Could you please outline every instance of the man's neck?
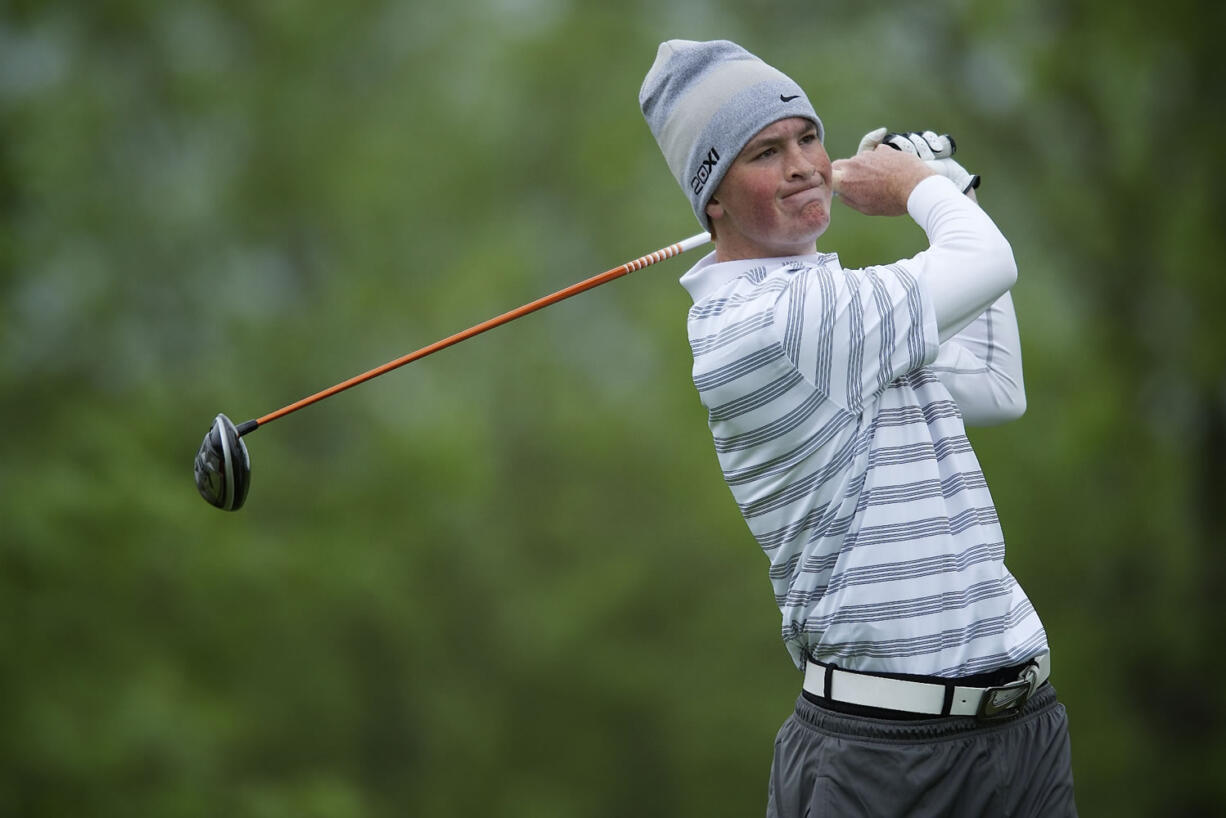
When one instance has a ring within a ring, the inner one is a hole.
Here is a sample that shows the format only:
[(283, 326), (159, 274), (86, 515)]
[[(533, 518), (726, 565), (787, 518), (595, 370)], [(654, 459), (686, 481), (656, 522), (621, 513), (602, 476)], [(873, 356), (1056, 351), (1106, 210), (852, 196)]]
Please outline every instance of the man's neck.
[(716, 250), (716, 261), (720, 262), (753, 259), (760, 259), (812, 255), (817, 253), (816, 242), (812, 241), (791, 246), (779, 246), (765, 247), (756, 244), (740, 242), (721, 241), (717, 236), (714, 241)]

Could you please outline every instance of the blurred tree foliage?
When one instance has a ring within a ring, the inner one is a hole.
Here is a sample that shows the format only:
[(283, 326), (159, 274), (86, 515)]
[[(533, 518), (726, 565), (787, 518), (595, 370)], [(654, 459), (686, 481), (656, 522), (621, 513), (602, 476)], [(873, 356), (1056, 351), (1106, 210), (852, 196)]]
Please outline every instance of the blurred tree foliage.
[[(242, 513), (222, 515), (196, 497), (188, 465), (214, 413), (251, 418), (506, 309), (697, 231), (637, 109), (636, 91), (661, 39), (732, 37), (803, 81), (826, 122), (831, 155), (846, 155), (872, 126), (935, 127), (957, 134), (965, 163), (985, 177), (980, 199), (1014, 241), (1030, 410), (1020, 423), (974, 433), (1010, 542), (1009, 561), (1043, 615), (1056, 655), (1056, 682), (1069, 709), (1083, 815), (1211, 815), (1226, 796), (1221, 679), (1226, 407), (1221, 160), (1222, 6), (1173, 0), (1158, 8), (1093, 0), (924, 3), (477, 0), (473, 2), (0, 2), (0, 611), (0, 814), (19, 816), (761, 815), (773, 736), (797, 693), (761, 558), (722, 484), (689, 374), (680, 273), (697, 257), (667, 263), (428, 359), (251, 436), (255, 486)], [(907, 220), (871, 220), (840, 210), (823, 245), (856, 265), (915, 253), (923, 237)]]

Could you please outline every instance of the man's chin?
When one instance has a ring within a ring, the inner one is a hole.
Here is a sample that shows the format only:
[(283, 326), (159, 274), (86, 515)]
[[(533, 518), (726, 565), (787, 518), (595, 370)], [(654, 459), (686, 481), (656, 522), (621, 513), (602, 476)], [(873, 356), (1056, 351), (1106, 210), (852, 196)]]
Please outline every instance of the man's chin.
[(830, 219), (830, 212), (827, 203), (819, 200), (808, 204), (801, 210), (800, 215), (802, 221), (813, 234), (814, 240), (828, 229)]
[(820, 203), (815, 202), (807, 206), (801, 211), (797, 226), (790, 237), (788, 243), (797, 246), (804, 246), (815, 245), (816, 241), (829, 228), (830, 216), (828, 210)]

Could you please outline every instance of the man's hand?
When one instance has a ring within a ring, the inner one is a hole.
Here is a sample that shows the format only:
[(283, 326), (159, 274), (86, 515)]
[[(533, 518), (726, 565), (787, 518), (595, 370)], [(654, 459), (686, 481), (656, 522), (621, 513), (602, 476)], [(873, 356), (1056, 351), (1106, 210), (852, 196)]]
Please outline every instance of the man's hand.
[(876, 149), (882, 142), (888, 132), (887, 127), (881, 127), (869, 132), (862, 137), (856, 153), (861, 153), (870, 152)]
[(950, 158), (956, 151), (956, 144), (953, 138), (947, 134), (940, 135), (933, 131), (929, 130), (921, 132), (887, 133), (882, 137), (881, 142), (902, 151), (916, 154), (921, 159), (926, 161)]
[(880, 127), (862, 136), (857, 152), (860, 153), (874, 150), (879, 144), (885, 144), (898, 150), (914, 154), (926, 161), (951, 157), (956, 152), (956, 144), (949, 134), (939, 135), (933, 131), (892, 133), (885, 127)]
[(883, 128), (879, 128), (865, 135), (861, 142), (861, 150), (868, 144), (883, 144), (902, 152), (914, 154), (938, 173), (951, 179), (964, 194), (979, 186), (980, 176), (971, 174), (951, 158), (957, 150), (953, 137), (947, 134), (939, 134), (930, 130), (921, 132), (889, 133)]
[(854, 209), (867, 215), (904, 215), (907, 211), (907, 201), (913, 189), (923, 179), (936, 173), (915, 155), (879, 144), (873, 149), (858, 153), (853, 157), (832, 162), (832, 185), (840, 199)]

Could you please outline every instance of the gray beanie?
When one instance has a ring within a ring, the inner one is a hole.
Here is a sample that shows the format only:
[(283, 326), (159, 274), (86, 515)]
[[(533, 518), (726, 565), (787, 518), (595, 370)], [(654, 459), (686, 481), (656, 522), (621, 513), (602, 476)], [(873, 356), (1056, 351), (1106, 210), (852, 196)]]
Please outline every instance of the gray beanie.
[(725, 40), (702, 42), (674, 39), (660, 44), (655, 61), (641, 86), (639, 101), (644, 116), (672, 172), (686, 194), (700, 223), (709, 230), (705, 207), (736, 156), (755, 134), (774, 122), (791, 117), (802, 117), (815, 122), (819, 140), (824, 140), (824, 128), (803, 90), (793, 80), (736, 44)]

